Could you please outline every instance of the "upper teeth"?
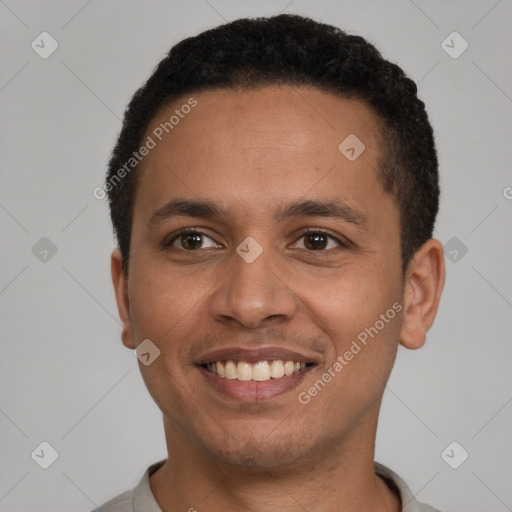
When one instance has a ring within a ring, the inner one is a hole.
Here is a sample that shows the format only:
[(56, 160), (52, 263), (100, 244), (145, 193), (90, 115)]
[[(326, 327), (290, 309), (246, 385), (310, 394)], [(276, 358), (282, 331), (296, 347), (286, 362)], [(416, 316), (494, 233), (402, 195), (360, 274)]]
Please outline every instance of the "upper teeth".
[(253, 364), (242, 361), (237, 362), (229, 360), (227, 361), (219, 361), (206, 364), (207, 370), (218, 375), (220, 377), (230, 379), (237, 379), (241, 381), (265, 381), (278, 378), (300, 372), (307, 364), (298, 362), (278, 360), (266, 361), (268, 360), (259, 361)]

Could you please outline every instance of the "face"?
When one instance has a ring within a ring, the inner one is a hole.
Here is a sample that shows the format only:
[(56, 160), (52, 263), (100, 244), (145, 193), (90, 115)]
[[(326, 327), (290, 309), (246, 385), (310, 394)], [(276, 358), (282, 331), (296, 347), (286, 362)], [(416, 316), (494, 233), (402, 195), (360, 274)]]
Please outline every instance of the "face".
[(395, 357), (402, 323), (404, 288), (401, 270), (399, 213), (395, 198), (384, 192), (376, 174), (381, 154), (378, 118), (364, 103), (308, 88), (268, 86), (245, 92), (218, 90), (193, 94), (197, 104), (160, 142), (152, 135), (189, 97), (161, 109), (146, 132), (158, 143), (143, 160), (135, 198), (123, 342), (132, 349), (148, 338), (161, 352), (151, 365), (140, 365), (141, 373), (175, 440), (181, 438), (203, 454), (234, 464), (270, 468), (320, 456), (327, 449), (349, 449), (348, 441), (373, 436), (380, 400)]

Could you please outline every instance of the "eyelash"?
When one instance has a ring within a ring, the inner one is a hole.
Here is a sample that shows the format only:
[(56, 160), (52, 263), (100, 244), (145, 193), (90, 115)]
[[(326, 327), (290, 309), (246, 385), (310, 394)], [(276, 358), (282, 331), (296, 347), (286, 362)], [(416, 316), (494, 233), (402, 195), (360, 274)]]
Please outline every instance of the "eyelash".
[[(180, 250), (184, 252), (196, 252), (193, 250), (189, 250), (174, 248), (172, 246), (175, 241), (181, 237), (190, 234), (198, 234), (204, 236), (213, 240), (213, 239), (204, 233), (194, 228), (185, 228), (182, 230), (175, 234), (170, 240), (164, 239), (162, 244), (162, 248), (167, 250), (171, 249), (175, 249)], [(333, 240), (338, 243), (341, 248), (348, 248), (349, 244), (343, 241), (339, 238), (331, 234), (327, 231), (320, 229), (310, 229), (310, 230), (302, 232), (299, 237), (298, 240), (309, 234), (321, 234), (326, 235), (329, 239)], [(315, 252), (320, 253), (332, 251), (334, 249), (324, 249), (315, 251), (304, 249), (311, 253)], [(197, 251), (201, 249), (197, 249)]]

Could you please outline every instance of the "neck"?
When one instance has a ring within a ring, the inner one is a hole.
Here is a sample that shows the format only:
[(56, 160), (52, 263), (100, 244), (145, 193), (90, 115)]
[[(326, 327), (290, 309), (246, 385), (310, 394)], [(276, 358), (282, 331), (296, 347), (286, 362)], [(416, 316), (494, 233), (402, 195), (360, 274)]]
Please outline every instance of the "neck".
[(367, 510), (374, 512), (400, 512), (401, 500), (374, 471), (374, 444), (378, 412), (373, 421), (354, 429), (345, 438), (307, 455), (287, 467), (259, 468), (228, 465), (216, 459), (179, 432), (164, 417), (164, 424), (169, 455), (164, 465), (150, 477), (150, 487), (163, 512), (178, 510), (210, 510), (259, 512), (307, 510), (311, 512), (339, 511), (341, 503), (344, 512)]

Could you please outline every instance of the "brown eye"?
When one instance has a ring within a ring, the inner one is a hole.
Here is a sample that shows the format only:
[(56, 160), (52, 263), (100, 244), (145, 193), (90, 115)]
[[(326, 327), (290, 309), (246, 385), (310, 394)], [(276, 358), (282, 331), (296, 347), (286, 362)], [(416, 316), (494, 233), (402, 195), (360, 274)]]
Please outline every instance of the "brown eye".
[[(186, 230), (176, 235), (170, 240), (168, 242), (164, 242), (163, 247), (166, 249), (173, 249), (189, 251), (193, 251), (205, 248), (216, 247), (217, 245), (212, 239), (203, 233), (193, 230)], [(206, 242), (210, 240), (210, 245), (205, 247)]]
[(202, 244), (202, 235), (198, 234), (186, 234), (181, 236), (177, 239), (181, 239), (181, 244), (184, 249), (191, 250), (200, 248)]
[(313, 234), (308, 234), (304, 236), (305, 245), (308, 249), (315, 250), (324, 250), (327, 245), (328, 241), (328, 237), (324, 234), (311, 233)]
[[(304, 241), (304, 248), (310, 251), (319, 251), (326, 252), (331, 249), (338, 247), (345, 247), (345, 245), (342, 241), (335, 237), (324, 232), (320, 231), (311, 231), (302, 235), (301, 237)], [(333, 241), (335, 245), (330, 245)]]

